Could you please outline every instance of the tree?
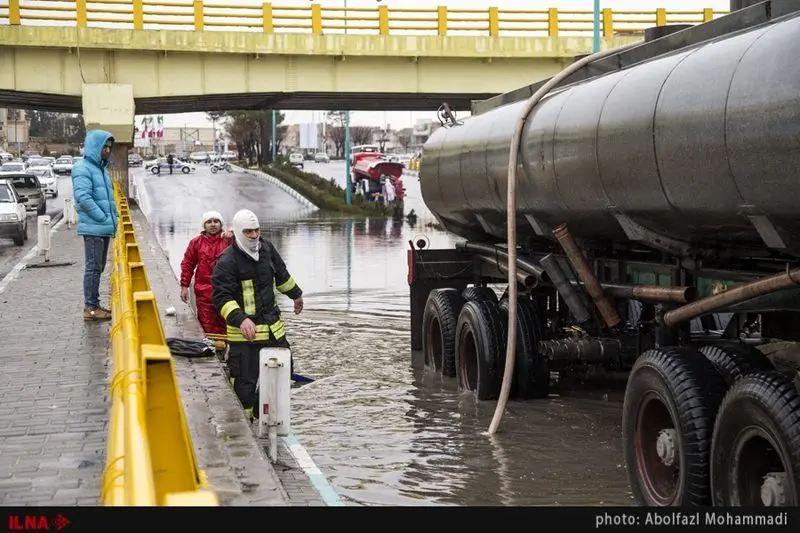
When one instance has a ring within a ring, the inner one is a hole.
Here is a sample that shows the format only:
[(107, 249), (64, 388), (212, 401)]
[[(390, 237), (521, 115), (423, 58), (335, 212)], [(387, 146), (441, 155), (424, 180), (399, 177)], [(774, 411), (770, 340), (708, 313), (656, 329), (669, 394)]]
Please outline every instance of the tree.
[(78, 114), (58, 113), (32, 110), (28, 114), (30, 120), (29, 133), (30, 136), (39, 138), (46, 142), (58, 143), (79, 144), (84, 140), (85, 134), (85, 128), (82, 116)]
[(398, 132), (397, 139), (399, 145), (403, 148), (404, 152), (408, 151), (411, 141), (411, 136), (409, 132), (405, 131)]
[[(260, 166), (271, 161), (272, 153), (271, 146), (272, 142), (271, 135), (272, 109), (257, 111), (229, 111), (219, 116), (225, 120), (225, 128), (227, 133), (236, 144), (240, 159), (247, 159), (250, 164), (256, 163)], [(276, 121), (278, 125), (286, 118), (283, 113), (277, 112)], [(276, 126), (276, 135), (280, 130)]]
[(373, 128), (366, 126), (350, 126), (350, 139), (352, 144), (355, 145), (369, 144), (372, 143), (372, 134)]

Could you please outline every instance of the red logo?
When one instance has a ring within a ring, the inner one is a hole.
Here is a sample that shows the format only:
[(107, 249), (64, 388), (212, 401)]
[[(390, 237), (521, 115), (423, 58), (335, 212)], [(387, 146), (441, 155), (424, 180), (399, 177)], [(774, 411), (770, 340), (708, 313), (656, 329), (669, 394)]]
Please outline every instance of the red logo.
[(67, 527), (70, 523), (69, 519), (58, 513), (55, 517), (49, 518), (44, 515), (10, 515), (8, 521), (9, 530), (14, 531), (41, 530), (50, 530), (51, 528), (60, 531)]

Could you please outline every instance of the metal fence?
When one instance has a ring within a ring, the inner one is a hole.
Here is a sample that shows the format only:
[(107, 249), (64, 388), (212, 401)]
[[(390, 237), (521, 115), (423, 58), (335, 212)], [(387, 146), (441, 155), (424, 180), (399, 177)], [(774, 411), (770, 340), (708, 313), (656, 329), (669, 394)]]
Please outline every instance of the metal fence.
[[(298, 32), (318, 35), (344, 33), (386, 35), (413, 34), (490, 36), (495, 37), (509, 35), (557, 37), (561, 34), (587, 34), (593, 32), (593, 12), (589, 10), (564, 10), (553, 7), (527, 10), (490, 7), (479, 9), (454, 9), (443, 6), (424, 8), (396, 8), (383, 4), (372, 7), (323, 6), (317, 3), (304, 6), (282, 6), (266, 2), (259, 4), (243, 4), (197, 0), (7, 0), (0, 3), (0, 21), (13, 25), (56, 25), (86, 27), (114, 27), (140, 30), (159, 29), (215, 30), (273, 32)], [(704, 8), (688, 10), (614, 10), (602, 9), (601, 30), (605, 37), (621, 34), (641, 33), (647, 26), (683, 23), (696, 24), (708, 21), (727, 12)]]
[(205, 474), (198, 466), (180, 395), (172, 357), (166, 342), (155, 298), (151, 290), (131, 220), (127, 201), (121, 194), (119, 183), (115, 180), (114, 184), (119, 216), (119, 227), (112, 243), (111, 299), (112, 323), (110, 334), (113, 370), (110, 392), (111, 406), (106, 465), (103, 475), (101, 501), (106, 506), (219, 506), (217, 495), (209, 488)]

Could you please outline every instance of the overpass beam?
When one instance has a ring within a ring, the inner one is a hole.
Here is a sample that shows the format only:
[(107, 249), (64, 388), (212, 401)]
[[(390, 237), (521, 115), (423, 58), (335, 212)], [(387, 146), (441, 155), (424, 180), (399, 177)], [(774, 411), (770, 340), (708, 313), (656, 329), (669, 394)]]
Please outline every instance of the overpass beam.
[(111, 156), (112, 165), (110, 169), (111, 178), (120, 181), (121, 189), (127, 199), (129, 195), (128, 164), (128, 150), (132, 147), (134, 130), (135, 108), (132, 85), (114, 84), (83, 84), (82, 89), (82, 109), (86, 129), (103, 129), (110, 132), (114, 137), (115, 141)]

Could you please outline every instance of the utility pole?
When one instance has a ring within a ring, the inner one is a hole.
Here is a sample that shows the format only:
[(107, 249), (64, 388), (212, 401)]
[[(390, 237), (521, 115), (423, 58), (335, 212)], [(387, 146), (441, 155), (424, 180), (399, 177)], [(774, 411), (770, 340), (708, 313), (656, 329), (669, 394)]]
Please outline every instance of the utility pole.
[(594, 0), (593, 27), (593, 53), (598, 53), (600, 50), (600, 0)]
[[(345, 130), (344, 142), (345, 146), (344, 154), (345, 160), (346, 182), (346, 205), (351, 206), (351, 193), (352, 185), (350, 153), (350, 110), (345, 110), (345, 122), (344, 126)], [(347, 36), (347, 20), (348, 16), (347, 7), (347, 0), (344, 0), (344, 32)]]

